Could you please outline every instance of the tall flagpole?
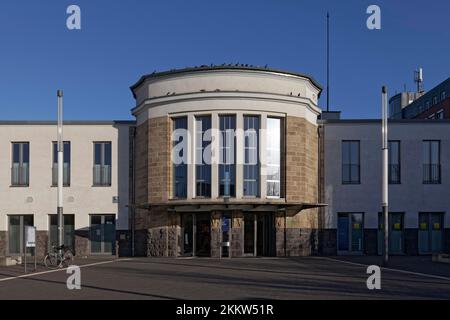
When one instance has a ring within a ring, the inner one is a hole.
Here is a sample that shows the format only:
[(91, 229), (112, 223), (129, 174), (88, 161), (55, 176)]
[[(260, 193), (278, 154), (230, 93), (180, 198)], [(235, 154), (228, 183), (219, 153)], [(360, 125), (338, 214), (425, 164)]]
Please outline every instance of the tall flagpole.
[(58, 233), (58, 246), (62, 246), (64, 243), (64, 236), (63, 201), (63, 139), (63, 109), (62, 100), (63, 94), (62, 90), (57, 90), (58, 104), (58, 110), (57, 133), (57, 159), (58, 163), (57, 166), (58, 170), (57, 191), (57, 199)]
[(388, 121), (387, 114), (388, 116), (387, 103), (387, 90), (385, 85), (382, 88), (382, 209), (384, 224), (384, 264), (387, 265), (389, 258), (389, 227), (388, 204)]
[(328, 11), (327, 14), (327, 112), (329, 112), (329, 94), (330, 96), (329, 87), (329, 71), (330, 67), (329, 58), (329, 36), (329, 18), (330, 16)]

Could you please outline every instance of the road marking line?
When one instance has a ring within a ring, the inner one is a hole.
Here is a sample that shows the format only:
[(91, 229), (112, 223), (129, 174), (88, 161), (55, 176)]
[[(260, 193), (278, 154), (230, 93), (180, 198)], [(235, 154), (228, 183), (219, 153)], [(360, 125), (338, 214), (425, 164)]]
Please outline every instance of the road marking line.
[[(31, 277), (50, 273), (63, 271), (69, 269), (67, 268), (60, 268), (62, 269), (57, 269), (39, 272), (28, 274), (21, 275), (13, 277), (11, 277), (0, 279), (0, 282), (6, 281), (23, 278)], [(121, 259), (117, 260), (114, 260), (98, 262), (79, 266), (80, 268), (93, 266), (111, 263), (116, 262), (131, 260), (132, 259)]]
[[(409, 274), (418, 276), (422, 276), (432, 278), (448, 281), (450, 281), (450, 278), (448, 277), (441, 276), (428, 274), (409, 271), (405, 270), (382, 267), (381, 265), (381, 269), (382, 269), (395, 272)], [(353, 262), (325, 257), (319, 257), (317, 258), (322, 259), (339, 262), (351, 265), (359, 266), (363, 266), (365, 267), (369, 266), (369, 264), (365, 264)]]

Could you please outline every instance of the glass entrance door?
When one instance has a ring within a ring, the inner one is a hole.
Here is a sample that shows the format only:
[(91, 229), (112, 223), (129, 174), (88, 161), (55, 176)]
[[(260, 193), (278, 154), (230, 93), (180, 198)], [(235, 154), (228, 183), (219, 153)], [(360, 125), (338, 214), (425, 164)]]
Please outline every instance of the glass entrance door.
[(358, 254), (362, 253), (363, 249), (363, 213), (338, 213), (338, 249), (339, 253), (344, 254), (353, 254), (357, 253)]
[(115, 254), (115, 242), (116, 238), (115, 233), (115, 215), (91, 215), (90, 217), (91, 221), (90, 232), (91, 254)]
[(221, 233), (222, 239), (221, 243), (222, 249), (221, 256), (224, 257), (231, 257), (230, 247), (231, 243), (231, 214), (229, 213), (224, 213), (223, 215), (222, 213), (221, 226)]
[(424, 254), (439, 253), (442, 249), (443, 218), (443, 214), (439, 213), (419, 213), (419, 254)]
[[(404, 254), (404, 217), (403, 213), (389, 213), (389, 254)], [(381, 256), (384, 251), (384, 226), (383, 215), (380, 213), (378, 217), (379, 222), (378, 237), (378, 252)]]
[(254, 213), (247, 213), (245, 214), (244, 215), (244, 255), (256, 256), (257, 253), (256, 250), (257, 245), (256, 236), (257, 221), (256, 216)]
[(195, 226), (194, 224), (195, 238), (195, 255), (198, 256), (209, 257), (211, 254), (211, 248), (210, 244), (211, 238), (211, 217), (209, 213), (205, 213), (203, 214), (196, 214), (194, 217)]
[(265, 213), (256, 213), (257, 220), (256, 233), (257, 242), (256, 251), (258, 256), (275, 256), (275, 238), (274, 217), (272, 213), (263, 212)]
[(193, 238), (194, 230), (194, 216), (191, 214), (186, 214), (181, 216), (182, 222), (182, 240), (183, 242), (181, 248), (182, 248), (181, 253), (182, 256), (193, 256), (194, 248), (194, 236)]
[[(7, 217), (9, 221), (8, 228), (9, 252), (9, 254), (14, 255), (19, 255), (23, 254), (24, 250), (24, 236), (25, 226), (33, 226), (34, 222), (33, 215), (11, 215)], [(31, 254), (33, 248), (27, 248), (27, 253)]]

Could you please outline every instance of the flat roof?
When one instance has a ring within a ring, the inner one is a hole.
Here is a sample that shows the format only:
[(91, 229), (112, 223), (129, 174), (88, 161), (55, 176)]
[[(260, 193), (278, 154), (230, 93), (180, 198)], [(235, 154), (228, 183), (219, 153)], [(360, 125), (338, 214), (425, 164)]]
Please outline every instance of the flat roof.
[[(388, 123), (401, 124), (450, 124), (450, 119), (388, 119)], [(360, 124), (377, 123), (381, 123), (381, 119), (330, 119), (326, 120), (321, 118), (318, 122), (320, 124)]]
[(173, 69), (165, 71), (159, 72), (154, 71), (153, 73), (144, 75), (133, 85), (129, 88), (133, 93), (134, 98), (135, 96), (134, 89), (141, 85), (144, 81), (150, 78), (156, 78), (171, 75), (187, 73), (192, 72), (211, 71), (218, 70), (239, 70), (267, 72), (277, 73), (295, 76), (309, 79), (319, 90), (319, 97), (323, 88), (313, 77), (307, 74), (281, 70), (267, 67), (267, 66), (262, 67), (245, 64), (223, 64), (221, 65), (204, 65), (192, 67), (188, 67), (179, 69)]
[[(127, 120), (68, 120), (63, 122), (64, 125), (123, 125), (135, 125), (137, 121)], [(31, 120), (32, 121), (24, 120), (0, 120), (0, 125), (57, 125), (57, 121), (53, 120), (39, 120), (35, 121)]]

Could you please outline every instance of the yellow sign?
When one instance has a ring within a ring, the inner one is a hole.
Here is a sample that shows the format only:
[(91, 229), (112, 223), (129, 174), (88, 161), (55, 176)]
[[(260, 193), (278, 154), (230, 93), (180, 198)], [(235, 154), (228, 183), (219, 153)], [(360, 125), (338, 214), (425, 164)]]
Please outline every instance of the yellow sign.
[(360, 224), (358, 223), (354, 223), (353, 225), (353, 229), (358, 230), (361, 228)]
[(420, 222), (420, 228), (421, 230), (425, 230), (429, 227), (427, 227), (427, 223), (426, 222), (422, 222), (421, 224)]
[(433, 229), (436, 230), (440, 230), (441, 229), (440, 224), (441, 223), (434, 223), (433, 225)]
[(401, 228), (401, 224), (399, 223), (395, 223), (394, 226), (395, 231), (396, 230), (400, 230)]

